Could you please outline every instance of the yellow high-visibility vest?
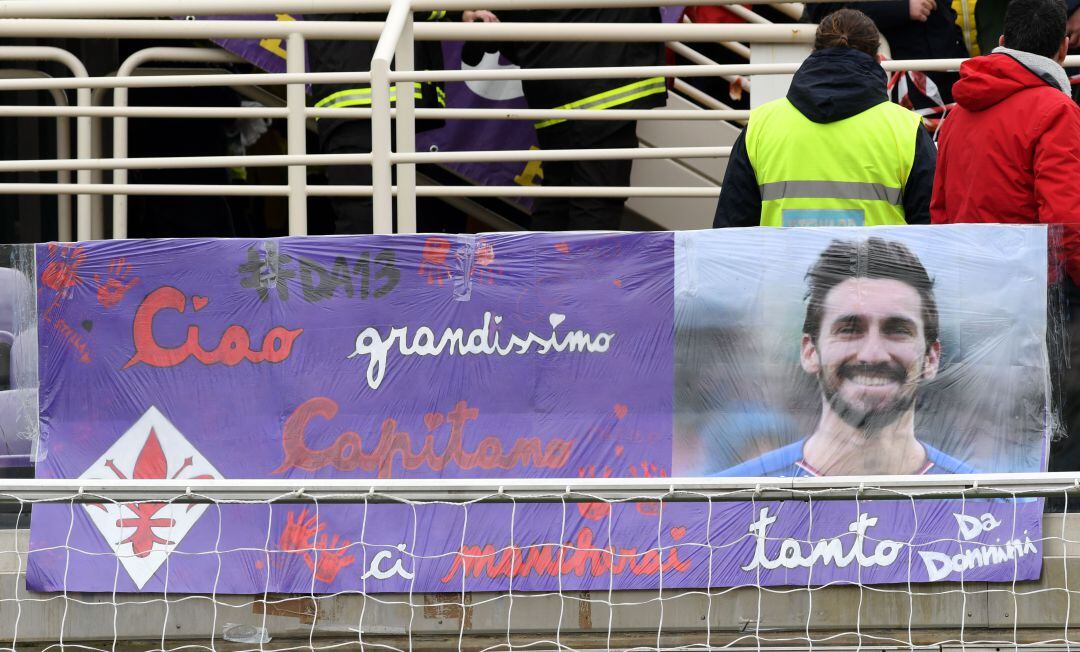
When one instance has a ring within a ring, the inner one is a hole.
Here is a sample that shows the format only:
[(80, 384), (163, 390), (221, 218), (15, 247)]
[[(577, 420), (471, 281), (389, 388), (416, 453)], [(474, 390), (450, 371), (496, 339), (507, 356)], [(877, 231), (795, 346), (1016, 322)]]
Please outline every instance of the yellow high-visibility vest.
[(902, 201), (904, 189), (913, 164), (917, 131), (921, 126), (921, 118), (909, 110), (887, 101), (846, 119), (830, 123), (815, 123), (807, 118), (786, 99), (782, 98), (756, 108), (751, 113), (745, 139), (746, 148), (759, 185), (762, 201), (761, 226), (845, 226), (900, 225), (906, 223)]

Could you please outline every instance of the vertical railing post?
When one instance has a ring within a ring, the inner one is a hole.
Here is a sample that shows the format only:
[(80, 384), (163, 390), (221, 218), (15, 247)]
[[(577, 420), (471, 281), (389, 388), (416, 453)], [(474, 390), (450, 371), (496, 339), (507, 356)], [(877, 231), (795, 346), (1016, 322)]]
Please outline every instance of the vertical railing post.
[[(104, 157), (103, 130), (103, 120), (99, 117), (90, 117), (91, 129), (91, 159), (98, 159)], [(91, 205), (93, 232), (101, 224), (100, 230), (104, 232), (104, 218), (105, 196), (101, 194), (93, 194), (91, 198)], [(92, 90), (91, 106), (97, 107), (101, 105), (101, 99), (108, 89), (100, 88)], [(106, 171), (102, 170), (91, 170), (92, 184), (99, 185), (104, 182)]]
[[(306, 117), (305, 112), (306, 102), (305, 85), (301, 83), (288, 83), (286, 95), (288, 112), (287, 125), (287, 151), (290, 156), (301, 156), (306, 154)], [(289, 202), (289, 236), (308, 235), (307, 205), (307, 170), (305, 165), (289, 165), (288, 170)], [(306, 73), (305, 39), (302, 34), (295, 33), (289, 35), (287, 53), (287, 73)]]
[[(238, 57), (222, 50), (213, 50), (205, 48), (175, 47), (151, 47), (134, 52), (121, 64), (116, 73), (117, 78), (133, 76), (143, 64), (152, 61), (181, 61), (193, 63), (235, 63), (243, 60)], [(124, 239), (128, 238), (128, 195), (113, 193), (113, 239)], [(113, 117), (113, 157), (118, 158), (127, 158), (129, 153), (128, 117)], [(113, 93), (113, 105), (117, 108), (127, 108), (129, 99), (128, 88), (118, 86)], [(113, 185), (128, 184), (128, 170), (116, 168), (113, 172)]]
[[(77, 240), (101, 239), (104, 235), (104, 228), (103, 217), (99, 215), (97, 220), (93, 220), (92, 203), (92, 196), (88, 194), (78, 194), (76, 198), (77, 230)], [(78, 116), (76, 120), (77, 133), (76, 138), (76, 160), (85, 161), (92, 159), (93, 142), (92, 125), (92, 119), (88, 116)], [(92, 103), (92, 90), (88, 88), (77, 88), (76, 93), (76, 104), (81, 108), (89, 108)], [(77, 184), (91, 184), (93, 180), (92, 171), (88, 169), (78, 169), (76, 175)], [(82, 76), (88, 76), (84, 68)]]
[[(58, 241), (69, 242), (73, 240), (73, 230), (71, 210), (71, 196), (67, 194), (62, 194), (57, 196), (58, 222)], [(66, 160), (71, 158), (70, 143), (71, 130), (69, 117), (57, 118), (57, 159)], [(71, 171), (65, 170), (57, 172), (57, 182), (61, 184), (71, 183)], [(66, 95), (62, 91), (54, 89), (53, 93), (58, 93), (65, 98), (62, 105), (67, 105)], [(56, 105), (61, 105), (58, 101)]]
[[(389, 76), (390, 66), (407, 19), (411, 11), (410, 0), (393, 0), (371, 62), (372, 133), (373, 225), (375, 234), (388, 234), (393, 232), (392, 148), (391, 91)], [(400, 99), (402, 86), (397, 94)]]
[[(114, 193), (112, 199), (113, 211), (112, 215), (114, 239), (128, 239), (128, 198), (126, 194)], [(115, 115), (112, 120), (113, 126), (113, 157), (118, 158), (126, 158), (128, 154), (128, 118)], [(117, 86), (113, 94), (113, 106), (117, 108), (123, 108), (128, 106), (128, 88)], [(117, 186), (128, 184), (128, 170), (117, 168), (112, 173), (113, 184)], [(125, 61), (117, 71), (117, 77), (125, 77), (131, 74), (134, 66)]]
[[(415, 102), (414, 93), (420, 86), (414, 82), (399, 80), (396, 107), (396, 133), (397, 141), (395, 151), (405, 153), (414, 153), (416, 148)], [(397, 176), (397, 233), (417, 233), (416, 182), (416, 164), (398, 164), (396, 168)], [(398, 72), (409, 72), (415, 69), (413, 22), (411, 11), (407, 17), (396, 51), (395, 60), (395, 67)]]
[(371, 63), (372, 117), (371, 121), (372, 135), (373, 232), (377, 234), (388, 234), (393, 232), (392, 188), (392, 170), (390, 161), (391, 147), (390, 91), (389, 86), (389, 61), (373, 59)]

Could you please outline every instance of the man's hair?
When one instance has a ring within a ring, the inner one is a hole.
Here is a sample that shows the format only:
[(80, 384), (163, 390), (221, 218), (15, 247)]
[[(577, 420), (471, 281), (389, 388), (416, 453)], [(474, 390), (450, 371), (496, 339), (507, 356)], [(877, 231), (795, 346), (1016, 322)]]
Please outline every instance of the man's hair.
[(860, 11), (852, 9), (841, 9), (827, 15), (822, 19), (817, 29), (813, 48), (815, 51), (828, 48), (841, 47), (850, 48), (861, 51), (873, 57), (877, 54), (880, 44), (880, 34), (874, 22), (865, 14)]
[(817, 342), (825, 307), (825, 300), (830, 290), (847, 280), (857, 278), (896, 280), (905, 283), (917, 291), (920, 297), (925, 340), (928, 347), (939, 339), (939, 315), (933, 292), (934, 282), (917, 256), (903, 244), (878, 237), (871, 237), (862, 241), (844, 240), (833, 240), (806, 274), (808, 286), (806, 296), (807, 307), (803, 332)]
[(1023, 51), (1050, 58), (1055, 57), (1066, 35), (1067, 14), (1064, 0), (1011, 0), (1007, 6), (1003, 27), (1004, 45), (1011, 49)]

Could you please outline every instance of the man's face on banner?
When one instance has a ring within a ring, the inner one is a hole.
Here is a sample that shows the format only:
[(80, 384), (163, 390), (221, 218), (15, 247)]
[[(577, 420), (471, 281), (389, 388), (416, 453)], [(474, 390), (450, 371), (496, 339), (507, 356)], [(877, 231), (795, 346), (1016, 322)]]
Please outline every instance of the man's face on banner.
[(908, 284), (893, 279), (851, 278), (832, 288), (825, 297), (823, 314), (817, 342), (803, 334), (801, 360), (804, 371), (818, 377), (824, 396), (832, 408), (845, 422), (854, 427), (874, 430), (894, 422), (913, 405), (918, 384), (936, 375), (940, 358), (940, 344), (935, 342), (928, 347), (925, 340), (921, 298), (916, 290)]

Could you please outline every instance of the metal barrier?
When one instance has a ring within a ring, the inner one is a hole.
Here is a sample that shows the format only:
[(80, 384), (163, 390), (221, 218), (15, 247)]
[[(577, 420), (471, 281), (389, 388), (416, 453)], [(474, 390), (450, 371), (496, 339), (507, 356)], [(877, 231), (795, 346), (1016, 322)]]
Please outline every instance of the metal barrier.
[[(56, 112), (56, 156), (58, 160), (66, 160), (71, 158), (71, 149), (70, 145), (71, 131), (69, 115)], [(60, 240), (70, 240), (72, 236), (71, 209), (71, 196), (66, 194), (57, 194), (57, 233)], [(0, 106), (0, 116), (13, 117), (21, 116), (36, 117), (41, 115), (41, 110), (46, 110), (52, 107)], [(42, 71), (25, 69), (0, 69), (0, 78), (46, 78), (51, 77)], [(59, 89), (51, 89), (51, 96), (57, 108), (69, 108), (67, 95)], [(57, 178), (58, 185), (71, 185), (70, 170), (58, 171)]]
[[(102, 236), (102, 223), (93, 219), (91, 196), (113, 195), (113, 237), (127, 237), (127, 197), (131, 195), (256, 195), (289, 197), (289, 234), (306, 234), (308, 196), (374, 196), (376, 233), (392, 233), (394, 197), (397, 203), (399, 233), (416, 232), (416, 197), (514, 196), (717, 197), (718, 187), (540, 188), (517, 186), (448, 187), (416, 186), (416, 165), (434, 163), (727, 157), (730, 147), (663, 147), (543, 151), (415, 152), (416, 119), (591, 120), (745, 120), (750, 113), (717, 108), (681, 111), (490, 109), (417, 109), (410, 94), (404, 94), (395, 109), (390, 106), (390, 85), (398, 82), (547, 79), (779, 75), (793, 73), (799, 64), (715, 65), (698, 58), (696, 65), (635, 67), (414, 71), (412, 57), (415, 40), (501, 41), (505, 40), (788, 43), (812, 43), (815, 26), (802, 24), (644, 24), (412, 23), (412, 11), (432, 8), (453, 9), (466, 6), (465, 1), (407, 0), (196, 0), (184, 4), (185, 12), (209, 15), (293, 11), (389, 11), (385, 22), (260, 21), (244, 20), (210, 21), (141, 20), (133, 17), (174, 15), (175, 3), (158, 0), (116, 0), (89, 4), (76, 0), (36, 0), (32, 3), (0, 3), (0, 37), (72, 37), (186, 39), (225, 38), (279, 38), (289, 40), (287, 72), (132, 76), (140, 62), (158, 59), (212, 62), (230, 61), (231, 55), (172, 48), (147, 49), (130, 58), (113, 77), (89, 77), (70, 53), (59, 55), (73, 69), (74, 79), (0, 79), (0, 90), (77, 90), (77, 107), (3, 107), (0, 115), (76, 116), (79, 132), (77, 159), (0, 161), (0, 171), (77, 171), (77, 182), (0, 184), (0, 194), (78, 194), (78, 240)], [(128, 158), (126, 124), (129, 117), (239, 117), (286, 118), (288, 127), (286, 155)], [(286, 107), (126, 107), (128, 88), (229, 86), (286, 85)], [(287, 166), (289, 183), (284, 186), (128, 184), (127, 170), (228, 167)], [(307, 154), (305, 128), (308, 117), (370, 118), (374, 143), (371, 154)], [(369, 73), (305, 73), (304, 44), (307, 38), (378, 40)], [(317, 82), (368, 83), (372, 86), (372, 108), (306, 108), (304, 85)], [(307, 187), (307, 165), (372, 165), (373, 186)], [(655, 0), (491, 0), (485, 7), (563, 6), (656, 6)], [(114, 137), (112, 158), (95, 157), (93, 119), (113, 118)], [(885, 70), (956, 70), (963, 59), (884, 62)], [(708, 108), (723, 105), (677, 78), (675, 88)], [(116, 90), (112, 107), (92, 106), (92, 90)], [(103, 170), (114, 170), (113, 183), (103, 183)], [(397, 149), (391, 149), (391, 127), (396, 129)]]
[[(60, 48), (45, 46), (0, 46), (0, 60), (17, 61), (51, 61), (65, 66), (76, 79), (89, 77), (87, 70), (81, 61), (71, 53)], [(76, 155), (79, 160), (89, 159), (91, 153), (91, 143), (88, 117), (77, 117)], [(62, 240), (65, 234), (70, 238), (71, 231), (69, 201), (59, 205), (58, 230)], [(68, 133), (69, 128), (66, 123), (62, 125), (58, 123), (58, 157), (69, 158)], [(90, 220), (91, 210), (88, 196), (80, 195), (77, 200), (77, 215), (80, 222)], [(89, 106), (91, 98), (90, 89), (77, 88), (76, 102), (79, 107)], [(90, 183), (89, 171), (78, 169), (77, 180), (79, 184)], [(59, 94), (53, 93), (54, 103), (61, 105)], [(60, 144), (61, 135), (64, 139), (63, 151)], [(42, 89), (54, 92), (53, 88), (46, 87)], [(67, 104), (65, 96), (62, 104)]]
[[(144, 49), (131, 55), (125, 60), (116, 73), (116, 77), (129, 77), (142, 65), (151, 61), (181, 61), (193, 63), (228, 63), (241, 61), (239, 57), (223, 51), (192, 48), (177, 48), (160, 47)], [(118, 239), (127, 237), (127, 195), (116, 193), (113, 197), (113, 237)], [(113, 121), (113, 157), (122, 158), (127, 157), (128, 147), (128, 117), (114, 116)], [(115, 88), (113, 99), (113, 106), (119, 108), (127, 107), (128, 99), (128, 88)], [(126, 169), (116, 169), (113, 173), (113, 183), (119, 185), (126, 184), (128, 180)], [(101, 237), (96, 232), (94, 237)]]

